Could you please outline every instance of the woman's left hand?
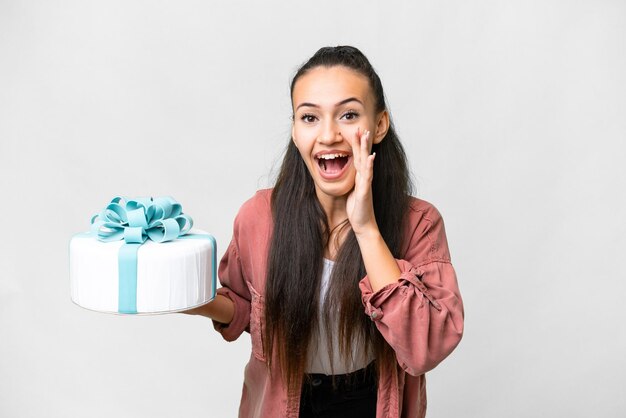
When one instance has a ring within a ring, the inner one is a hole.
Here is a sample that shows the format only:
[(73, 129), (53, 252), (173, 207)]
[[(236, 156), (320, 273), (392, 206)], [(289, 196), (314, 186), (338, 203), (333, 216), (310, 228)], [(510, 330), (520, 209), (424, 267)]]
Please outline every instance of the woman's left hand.
[(352, 140), (353, 162), (356, 170), (355, 185), (353, 190), (348, 196), (346, 206), (348, 219), (355, 234), (358, 235), (372, 231), (377, 231), (378, 228), (376, 223), (373, 206), (372, 188), (371, 187), (373, 176), (373, 165), (375, 157), (375, 153), (370, 156), (371, 142), (371, 133), (368, 131), (361, 133), (359, 128), (356, 134)]

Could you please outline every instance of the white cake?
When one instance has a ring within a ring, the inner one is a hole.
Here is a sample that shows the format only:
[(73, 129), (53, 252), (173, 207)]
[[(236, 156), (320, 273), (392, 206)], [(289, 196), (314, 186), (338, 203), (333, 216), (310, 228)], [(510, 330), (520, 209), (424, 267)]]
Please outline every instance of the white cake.
[[(125, 314), (151, 314), (181, 311), (205, 304), (215, 298), (216, 284), (216, 243), (211, 235), (199, 229), (190, 229), (183, 232), (177, 238), (162, 242), (157, 242), (147, 239), (142, 243), (130, 243), (121, 238), (107, 243), (97, 237), (92, 228), (91, 232), (78, 234), (72, 237), (69, 248), (70, 258), (70, 284), (72, 301), (83, 308), (101, 312)], [(124, 250), (133, 252), (132, 256), (122, 264)]]

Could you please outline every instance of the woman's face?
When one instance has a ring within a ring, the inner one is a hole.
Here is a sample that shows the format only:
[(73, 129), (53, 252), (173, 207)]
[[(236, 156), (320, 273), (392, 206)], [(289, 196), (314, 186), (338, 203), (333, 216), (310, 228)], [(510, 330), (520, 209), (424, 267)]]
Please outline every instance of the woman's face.
[(310, 70), (298, 79), (294, 87), (292, 100), (294, 116), (292, 131), (293, 140), (309, 170), (315, 184), (318, 198), (346, 196), (354, 187), (356, 171), (353, 162), (352, 144), (357, 134), (369, 130), (373, 143), (381, 142), (389, 126), (388, 112), (384, 111), (376, 114), (373, 94), (367, 78), (353, 70), (343, 66), (317, 67)]

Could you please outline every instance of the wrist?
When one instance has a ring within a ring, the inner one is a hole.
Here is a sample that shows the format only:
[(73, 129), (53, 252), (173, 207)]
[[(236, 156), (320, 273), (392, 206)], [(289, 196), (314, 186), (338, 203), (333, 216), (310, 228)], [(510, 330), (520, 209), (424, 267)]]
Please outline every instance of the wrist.
[(353, 230), (358, 241), (365, 240), (369, 240), (378, 239), (381, 235), (378, 227), (375, 221), (363, 227), (357, 229), (353, 228)]
[(223, 295), (218, 295), (212, 300), (202, 306), (180, 312), (187, 314), (204, 316), (224, 324), (228, 324), (232, 321), (234, 313), (234, 304), (231, 299)]

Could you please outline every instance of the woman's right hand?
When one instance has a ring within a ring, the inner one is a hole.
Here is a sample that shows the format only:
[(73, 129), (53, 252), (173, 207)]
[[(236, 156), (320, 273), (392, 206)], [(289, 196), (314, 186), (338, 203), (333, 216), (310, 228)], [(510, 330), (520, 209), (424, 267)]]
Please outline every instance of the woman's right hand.
[(179, 311), (179, 313), (204, 316), (224, 324), (229, 324), (232, 320), (234, 313), (234, 303), (228, 297), (221, 295), (217, 295), (214, 299), (207, 303), (201, 306), (183, 311)]

